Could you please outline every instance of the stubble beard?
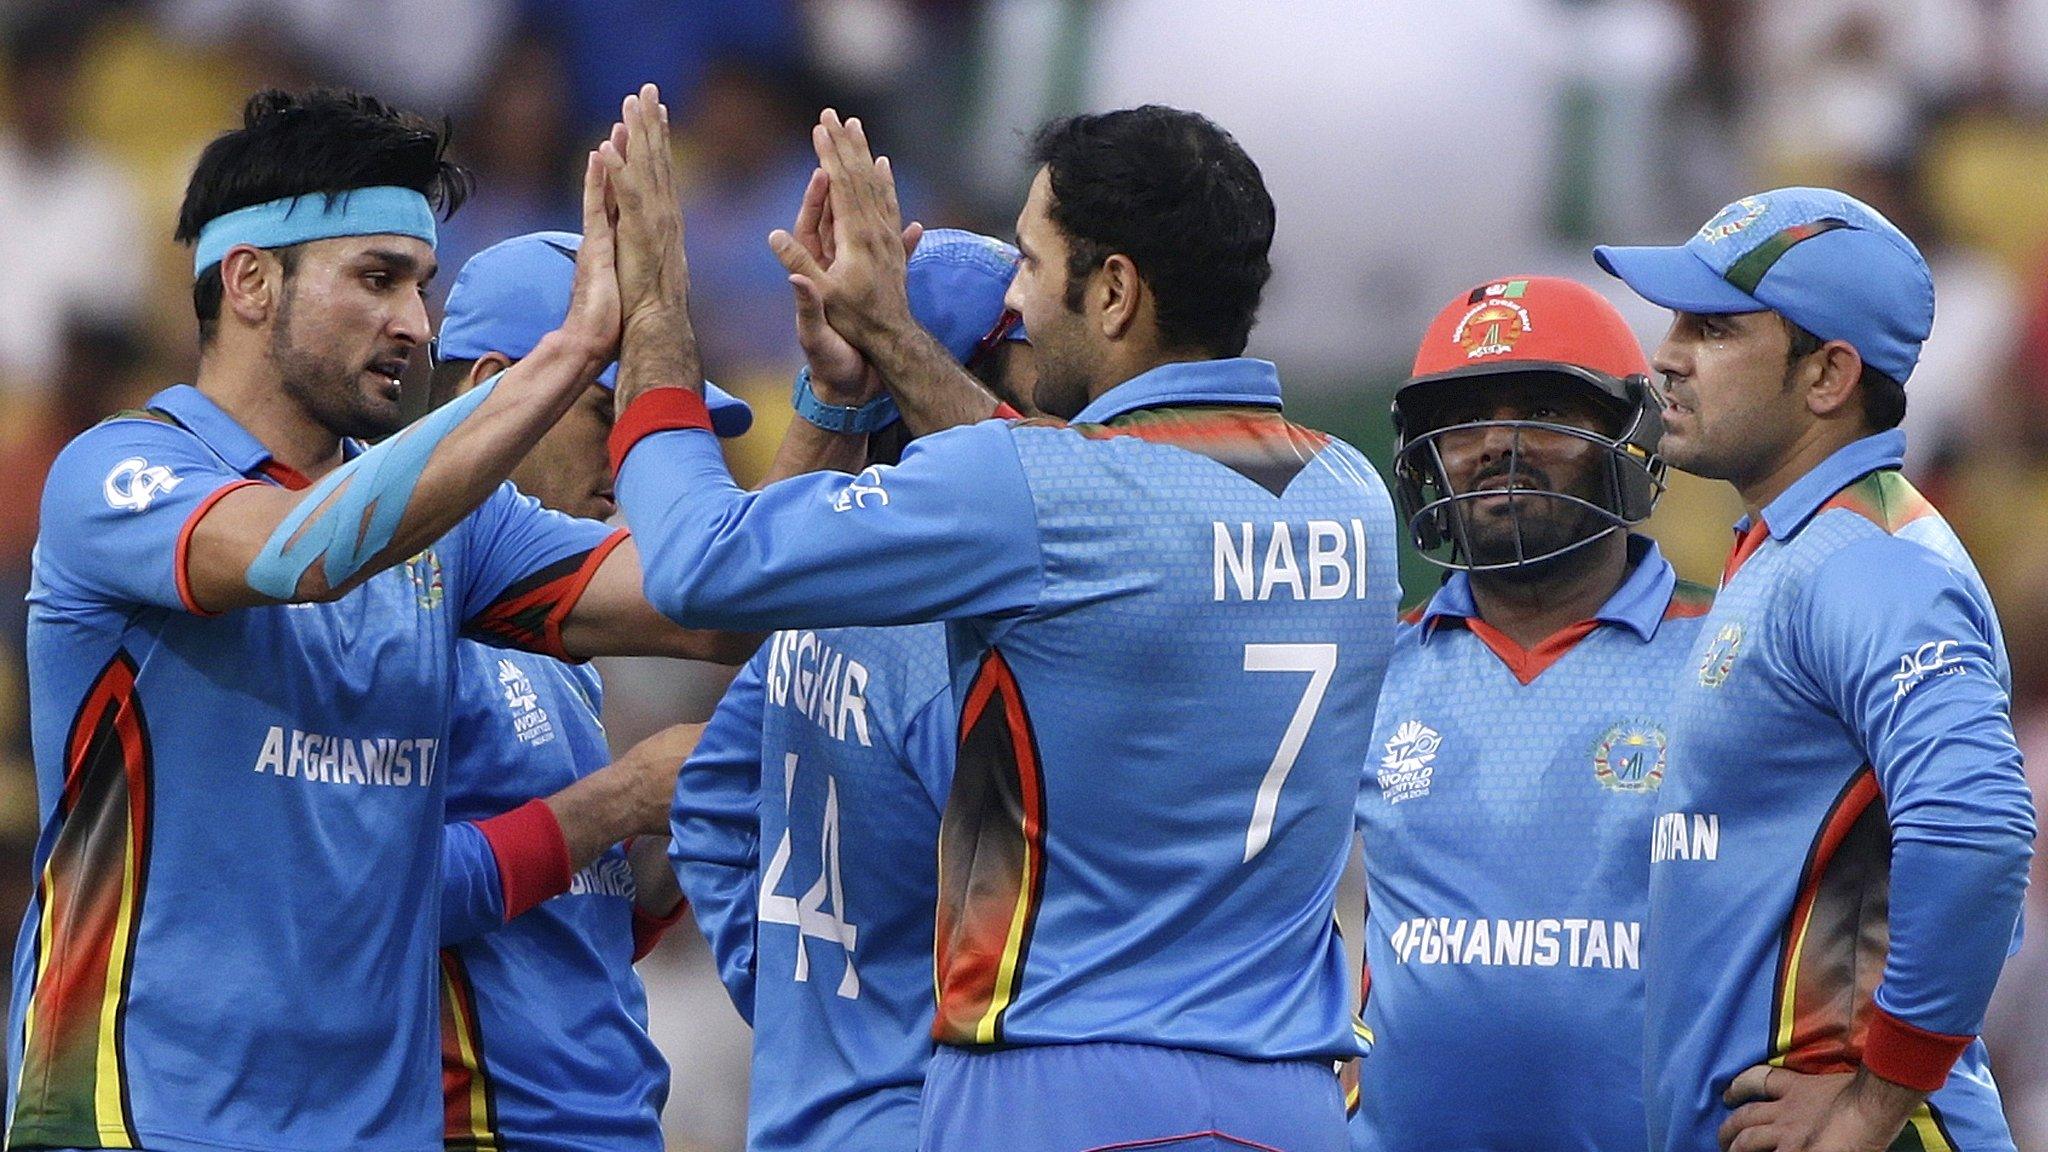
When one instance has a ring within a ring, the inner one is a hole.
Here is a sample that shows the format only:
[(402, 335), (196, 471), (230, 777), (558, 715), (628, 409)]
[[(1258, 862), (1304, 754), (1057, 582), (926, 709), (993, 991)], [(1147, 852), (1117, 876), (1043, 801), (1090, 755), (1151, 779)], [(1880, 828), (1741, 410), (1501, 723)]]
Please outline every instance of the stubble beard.
[(386, 406), (365, 396), (357, 380), (359, 373), (335, 359), (301, 348), (293, 338), (293, 294), (288, 288), (280, 303), (270, 342), (270, 355), (285, 393), (319, 424), (337, 437), (365, 440), (380, 439), (397, 431), (404, 424), (397, 405)]

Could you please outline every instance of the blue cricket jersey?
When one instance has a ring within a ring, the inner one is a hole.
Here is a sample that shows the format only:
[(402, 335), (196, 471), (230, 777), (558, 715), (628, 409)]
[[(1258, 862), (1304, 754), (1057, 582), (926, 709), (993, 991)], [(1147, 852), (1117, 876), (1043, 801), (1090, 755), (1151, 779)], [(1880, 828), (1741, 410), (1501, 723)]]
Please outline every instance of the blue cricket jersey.
[(900, 1152), (917, 1146), (920, 1091), (932, 1050), (932, 956), (940, 816), (953, 772), (955, 723), (943, 625), (778, 632), (735, 680), (678, 781), (671, 852), (677, 872), (736, 1004), (754, 1027), (748, 1146), (751, 1152)]
[(1647, 844), (1666, 767), (1671, 689), (1711, 598), (1707, 589), (1681, 584), (1648, 537), (1632, 537), (1630, 572), (1592, 620), (1526, 650), (1478, 618), (1469, 576), (1454, 574), (1397, 639), (1357, 803), (1368, 885), (1365, 1017), (1375, 1043), (1359, 1070), (1360, 1105), (1351, 1123), (1357, 1152), (1421, 1148), (1503, 1152), (1640, 1148), (1643, 1141), (1641, 932), (1648, 899)]
[(1728, 1113), (1720, 1098), (1734, 1075), (1765, 1061), (1805, 1073), (1869, 1069), (1894, 1081), (1938, 1090), (1909, 1123), (1906, 1147), (1975, 1151), (2013, 1148), (1976, 1032), (2017, 926), (2035, 828), (2009, 715), (2009, 672), (1996, 615), (1972, 563), (1945, 522), (1899, 473), (1905, 437), (1894, 430), (1846, 445), (1739, 528), (1744, 537), (1680, 680), (1672, 714), (1671, 761), (1651, 844), (1650, 918), (1644, 953), (1647, 979), (1646, 1098), (1653, 1149), (1709, 1149)]
[(456, 645), (464, 632), (499, 642), (553, 648), (585, 562), (608, 530), (546, 511), (505, 485), (434, 546), (331, 603), (248, 608), (209, 618), (192, 601), (183, 570), (190, 529), (221, 494), (246, 483), (305, 483), (200, 391), (180, 386), (79, 436), (57, 457), (44, 490), (29, 606), (28, 659), (41, 821), (34, 892), (16, 948), (10, 1037), (10, 1147), (142, 1147), (162, 1152), (373, 1148), (437, 1152), (441, 1147), (436, 968), (445, 753)]
[(936, 929), (937, 1040), (962, 1047), (1122, 1040), (1265, 1060), (1344, 1058), (1361, 1052), (1333, 911), (1373, 709), (1392, 639), (1397, 591), (1392, 510), (1382, 482), (1354, 448), (1284, 420), (1273, 365), (1240, 359), (1164, 365), (1111, 389), (1070, 424), (985, 422), (916, 440), (895, 467), (800, 477), (748, 494), (733, 484), (708, 430), (657, 431), (628, 444), (618, 489), (642, 552), (650, 600), (674, 619), (708, 627), (834, 627), (946, 620), (954, 691), (960, 710), (956, 772), (942, 820)]
[(647, 1005), (641, 981), (633, 969), (635, 884), (624, 846), (613, 845), (572, 878), (568, 890), (506, 920), (504, 889), (493, 849), (474, 823), (554, 793), (611, 762), (601, 722), (602, 684), (594, 670), (538, 655), (465, 643), (458, 649), (456, 702), (449, 735), (447, 818), (442, 850), (441, 959), (441, 1042), (446, 1146), (454, 1150), (529, 1149), (556, 1152), (661, 1151), (660, 1112), (668, 1091), (668, 1066), (647, 1031)]

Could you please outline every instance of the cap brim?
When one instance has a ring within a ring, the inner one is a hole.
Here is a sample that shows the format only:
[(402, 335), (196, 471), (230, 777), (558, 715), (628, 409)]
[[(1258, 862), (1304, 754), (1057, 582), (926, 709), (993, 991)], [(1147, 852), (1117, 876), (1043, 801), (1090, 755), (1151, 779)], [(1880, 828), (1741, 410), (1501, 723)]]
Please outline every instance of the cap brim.
[[(714, 433), (721, 438), (732, 438), (742, 435), (752, 427), (753, 415), (750, 405), (707, 380), (704, 385), (704, 399), (711, 415)], [(608, 388), (615, 388), (619, 365), (614, 361), (597, 376), (596, 382)]]
[(1769, 306), (1734, 287), (1683, 246), (1600, 246), (1594, 248), (1594, 258), (1602, 269), (1622, 280), (1638, 295), (1655, 304), (1676, 311), (1708, 315), (1765, 311)]

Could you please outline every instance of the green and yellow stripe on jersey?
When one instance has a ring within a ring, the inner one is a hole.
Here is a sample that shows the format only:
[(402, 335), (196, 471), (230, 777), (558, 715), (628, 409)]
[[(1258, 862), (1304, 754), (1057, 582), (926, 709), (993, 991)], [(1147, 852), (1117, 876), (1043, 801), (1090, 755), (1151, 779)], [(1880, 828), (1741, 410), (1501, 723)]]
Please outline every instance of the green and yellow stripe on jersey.
[(65, 787), (57, 805), (55, 837), (38, 879), (34, 982), (22, 1023), (23, 1051), (10, 1146), (138, 1147), (126, 1070), (123, 1033), (149, 863), (152, 769), (149, 734), (136, 688), (137, 666), (125, 651), (117, 651), (85, 694), (65, 742)]
[(501, 1152), (504, 1146), (498, 1127), (495, 1099), (483, 1054), (483, 1040), (476, 1006), (474, 989), (460, 956), (452, 949), (444, 949), (439, 953), (444, 1119), (444, 1148), (457, 1152)]
[(1045, 879), (1045, 793), (1038, 748), (1018, 682), (999, 651), (990, 650), (968, 691), (961, 715), (961, 740), (955, 782), (941, 823), (937, 925), (934, 975), (938, 998), (933, 1034), (940, 1043), (976, 1046), (1003, 1042), (1002, 1022), (1021, 985)]
[(1838, 508), (1852, 511), (1870, 520), (1891, 534), (1913, 522), (1936, 514), (1936, 508), (1896, 469), (1882, 469), (1870, 473), (1843, 489), (1820, 506), (1817, 514)]

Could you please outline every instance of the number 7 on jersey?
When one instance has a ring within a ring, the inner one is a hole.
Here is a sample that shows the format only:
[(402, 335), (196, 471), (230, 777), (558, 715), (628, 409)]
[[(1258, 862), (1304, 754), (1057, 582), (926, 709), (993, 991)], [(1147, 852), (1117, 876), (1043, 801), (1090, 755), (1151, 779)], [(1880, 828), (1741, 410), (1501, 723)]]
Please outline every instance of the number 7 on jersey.
[(1310, 679), (1258, 789), (1245, 841), (1244, 862), (1249, 862), (1265, 848), (1270, 840), (1279, 794), (1300, 753), (1335, 670), (1338, 658), (1337, 645), (1330, 643), (1293, 643), (1285, 644), (1246, 644), (1243, 671), (1307, 673)]

